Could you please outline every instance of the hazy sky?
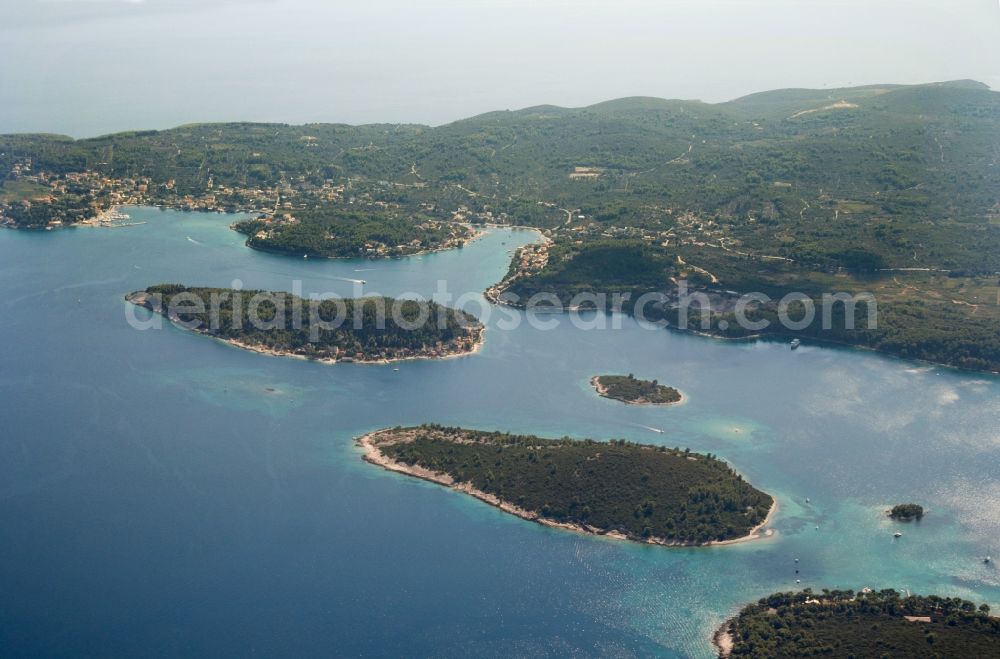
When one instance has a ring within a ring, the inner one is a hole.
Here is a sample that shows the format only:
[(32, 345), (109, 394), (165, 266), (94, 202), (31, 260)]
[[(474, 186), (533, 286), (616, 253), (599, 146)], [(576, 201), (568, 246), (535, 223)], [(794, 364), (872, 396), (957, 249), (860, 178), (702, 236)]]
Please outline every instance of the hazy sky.
[(0, 0), (0, 132), (43, 131), (85, 136), (126, 129), (167, 127), (187, 122), (224, 120), (443, 123), (482, 112), (548, 103), (574, 107), (621, 96), (640, 95), (719, 101), (766, 89), (975, 78), (1000, 90), (1000, 5), (997, 0), (559, 0), (364, 0), (359, 2), (287, 0)]

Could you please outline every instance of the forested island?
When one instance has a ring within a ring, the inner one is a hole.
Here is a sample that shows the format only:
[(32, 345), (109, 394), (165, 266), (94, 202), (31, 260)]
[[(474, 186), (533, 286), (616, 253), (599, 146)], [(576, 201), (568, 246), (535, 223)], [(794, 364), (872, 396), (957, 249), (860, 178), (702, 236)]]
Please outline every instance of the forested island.
[(185, 329), (215, 338), (245, 349), (277, 356), (291, 356), (324, 362), (385, 362), (421, 358), (440, 358), (471, 354), (480, 348), (484, 339), (485, 327), (472, 315), (431, 302), (374, 297), (316, 301), (306, 300), (285, 292), (188, 287), (174, 284), (161, 284), (126, 295), (127, 301), (161, 314)]
[(662, 545), (705, 545), (757, 538), (776, 504), (772, 497), (745, 482), (743, 478), (718, 458), (675, 448), (637, 444), (622, 440), (605, 441), (556, 439), (428, 425), (416, 427), (398, 427), (369, 433), (357, 439), (366, 460), (384, 468), (435, 482), (469, 494), (514, 515), (551, 526)]
[[(732, 339), (764, 335), (853, 345), (967, 369), (1000, 371), (1000, 305), (996, 305), (1000, 263), (1000, 168), (996, 166), (995, 136), (1000, 133), (1000, 95), (979, 82), (963, 80), (929, 84), (774, 90), (719, 103), (629, 97), (577, 109), (544, 106), (485, 114), (442, 126), (230, 123), (185, 125), (171, 130), (129, 132), (81, 140), (46, 134), (0, 136), (0, 224), (24, 229), (80, 225), (124, 203), (251, 213), (254, 219), (234, 224), (251, 247), (297, 256), (394, 256), (459, 246), (468, 239), (468, 225), (523, 225), (542, 229), (546, 242), (517, 253), (509, 275), (490, 295), (554, 292), (568, 306), (576, 293), (629, 293), (624, 312), (644, 293), (663, 292), (669, 300), (646, 308), (679, 328)], [(878, 326), (868, 327), (865, 304), (836, 307), (830, 328), (820, 318), (794, 331), (777, 324), (777, 300), (793, 290), (817, 301), (824, 293), (875, 294)], [(670, 298), (681, 281), (714, 300), (707, 328), (695, 313), (682, 323)], [(772, 321), (766, 330), (742, 329), (733, 317), (734, 294), (763, 292), (775, 302), (751, 305), (749, 319)]]
[(463, 246), (475, 234), (468, 226), (454, 222), (442, 222), (427, 218), (404, 218), (384, 213), (346, 212), (324, 209), (303, 212), (288, 218), (249, 219), (233, 224), (234, 229), (248, 236), (247, 245), (252, 248), (298, 256), (333, 258), (402, 256)]
[(815, 594), (811, 590), (774, 594), (746, 607), (716, 634), (715, 641), (722, 657), (755, 657), (759, 658), (827, 656), (840, 657), (1000, 657), (1000, 619), (990, 616), (990, 607), (961, 599), (932, 596), (903, 596), (895, 590), (888, 589), (875, 592), (865, 588), (862, 592), (827, 590)]
[(599, 375), (592, 378), (591, 383), (601, 396), (630, 404), (664, 405), (677, 403), (682, 400), (682, 395), (677, 389), (659, 384), (657, 380), (648, 381), (635, 378), (632, 373), (626, 376), (616, 375)]
[(902, 521), (921, 520), (924, 514), (924, 508), (917, 504), (909, 503), (904, 504), (896, 504), (888, 513), (891, 518)]

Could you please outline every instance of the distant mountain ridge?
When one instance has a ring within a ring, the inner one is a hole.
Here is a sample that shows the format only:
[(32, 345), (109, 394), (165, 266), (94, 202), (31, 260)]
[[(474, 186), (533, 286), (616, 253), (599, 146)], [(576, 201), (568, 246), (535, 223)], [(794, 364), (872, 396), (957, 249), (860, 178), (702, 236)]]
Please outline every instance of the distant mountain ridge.
[(0, 137), (31, 136), (84, 142), (140, 133), (161, 133), (169, 131), (217, 126), (230, 127), (245, 126), (290, 128), (295, 127), (333, 127), (354, 128), (384, 126), (400, 127), (405, 126), (432, 129), (456, 124), (514, 116), (524, 118), (554, 116), (563, 117), (583, 112), (617, 113), (624, 112), (714, 108), (733, 111), (745, 115), (764, 110), (784, 109), (802, 104), (817, 104), (827, 101), (869, 99), (900, 90), (922, 91), (934, 89), (976, 91), (997, 95), (987, 84), (971, 79), (912, 84), (881, 84), (836, 88), (784, 88), (752, 93), (727, 101), (712, 103), (699, 100), (642, 96), (623, 97), (599, 102), (587, 106), (573, 107), (544, 104), (512, 110), (497, 110), (475, 115), (437, 126), (413, 123), (353, 124), (318, 122), (303, 124), (293, 124), (274, 122), (194, 122), (164, 129), (122, 131), (89, 138), (77, 138), (55, 133), (3, 133)]

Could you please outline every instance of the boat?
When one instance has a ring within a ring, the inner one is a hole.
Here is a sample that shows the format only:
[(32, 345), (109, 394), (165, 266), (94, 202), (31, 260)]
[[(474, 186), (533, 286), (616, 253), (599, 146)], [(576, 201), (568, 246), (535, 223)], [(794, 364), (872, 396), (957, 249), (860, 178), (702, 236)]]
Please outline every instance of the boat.
[(983, 560), (984, 563), (987, 564), (991, 563), (991, 558), (990, 556), (986, 556)]
[(902, 537), (903, 533), (898, 531), (893, 534), (894, 538), (898, 538)]
[(801, 344), (801, 340), (797, 338), (793, 339), (790, 343), (790, 348), (793, 350), (797, 349)]

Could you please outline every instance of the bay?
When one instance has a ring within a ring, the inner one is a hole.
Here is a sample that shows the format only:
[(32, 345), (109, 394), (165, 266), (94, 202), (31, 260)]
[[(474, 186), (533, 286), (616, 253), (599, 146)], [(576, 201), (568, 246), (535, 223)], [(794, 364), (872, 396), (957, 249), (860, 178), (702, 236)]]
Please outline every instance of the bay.
[[(443, 280), (454, 294), (476, 295), (505, 274), (513, 248), (537, 239), (533, 232), (497, 228), (464, 249), (389, 261), (304, 261), (251, 251), (228, 226), (232, 216), (128, 208), (141, 226), (34, 233), (0, 231), (0, 644), (4, 656), (52, 655), (534, 655), (538, 654), (712, 656), (711, 632), (741, 605), (771, 592), (798, 588), (896, 588), (1000, 604), (1000, 573), (980, 557), (1000, 554), (1000, 382), (997, 378), (908, 362), (857, 350), (720, 341), (641, 327), (627, 318), (598, 318), (621, 329), (582, 329), (559, 316), (556, 329), (501, 328), (521, 313), (491, 308), (485, 349), (474, 357), (382, 365), (323, 365), (250, 353), (172, 328), (138, 331), (127, 323), (124, 293), (160, 282), (284, 290), (352, 295), (353, 279), (365, 279), (364, 292), (432, 295)], [(780, 502), (773, 538), (727, 547), (676, 549), (648, 547), (540, 527), (440, 487), (379, 470), (363, 462), (351, 438), (375, 428), (423, 421), (558, 436), (628, 439), (716, 453)], [(587, 383), (594, 373), (630, 373), (678, 387), (690, 402), (669, 408), (635, 408), (597, 397)], [(898, 526), (881, 513), (893, 503), (914, 500), (929, 510), (921, 523)]]

